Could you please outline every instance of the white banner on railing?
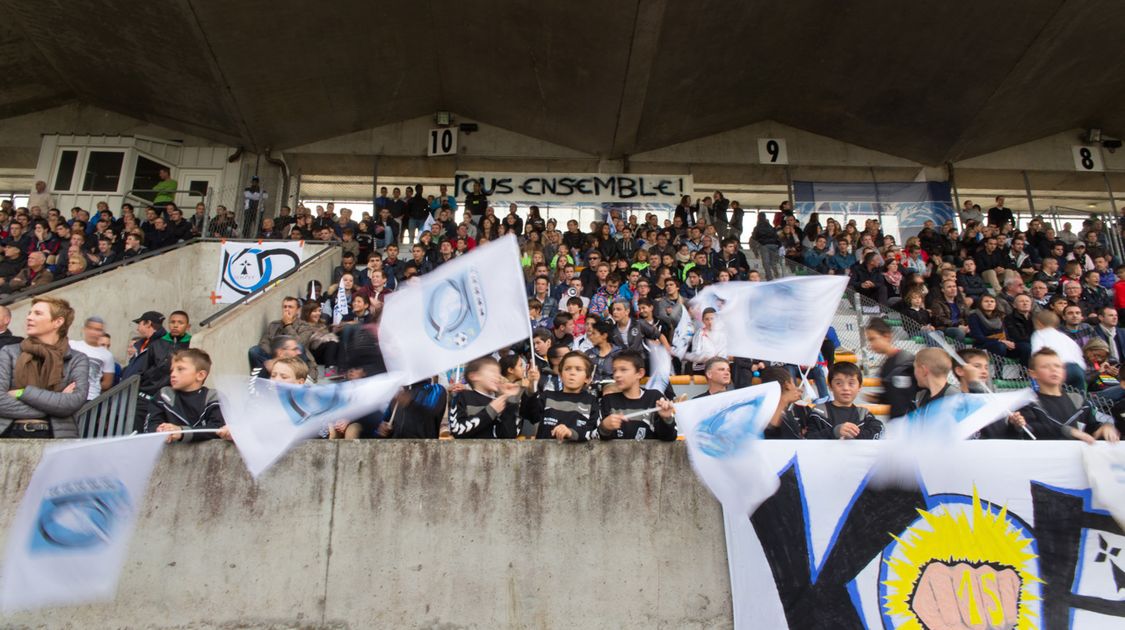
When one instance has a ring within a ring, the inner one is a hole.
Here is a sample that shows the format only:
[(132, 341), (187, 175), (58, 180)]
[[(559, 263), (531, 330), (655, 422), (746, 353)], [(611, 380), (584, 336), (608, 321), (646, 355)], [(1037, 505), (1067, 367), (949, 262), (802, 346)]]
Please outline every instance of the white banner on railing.
[(282, 275), (298, 266), (305, 257), (304, 242), (287, 241), (245, 242), (226, 241), (221, 244), (219, 272), (215, 290), (211, 297), (213, 303), (231, 303), (268, 285)]
[(585, 203), (656, 203), (679, 204), (683, 195), (691, 195), (693, 190), (692, 175), (611, 174), (589, 173), (503, 173), (458, 171), (455, 175), (455, 190), (458, 198), (472, 192), (472, 181), (480, 181), (482, 192), (499, 198), (530, 202), (572, 204)]

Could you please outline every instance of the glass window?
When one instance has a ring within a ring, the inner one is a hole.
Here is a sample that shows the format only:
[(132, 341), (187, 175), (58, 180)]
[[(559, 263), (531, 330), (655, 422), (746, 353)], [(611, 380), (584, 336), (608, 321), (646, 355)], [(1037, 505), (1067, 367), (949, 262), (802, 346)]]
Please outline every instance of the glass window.
[(86, 170), (83, 180), (82, 191), (87, 192), (116, 192), (119, 186), (124, 157), (124, 153), (117, 151), (90, 151), (88, 155)]
[[(155, 161), (144, 156), (138, 155), (132, 187), (133, 190), (151, 190), (160, 182), (159, 175), (160, 169), (169, 168), (169, 166)], [(154, 199), (156, 193), (136, 193), (136, 195), (150, 201)]]
[(58, 191), (68, 191), (72, 189), (75, 169), (78, 157), (78, 150), (65, 150), (61, 152), (56, 172), (55, 180), (52, 189)]

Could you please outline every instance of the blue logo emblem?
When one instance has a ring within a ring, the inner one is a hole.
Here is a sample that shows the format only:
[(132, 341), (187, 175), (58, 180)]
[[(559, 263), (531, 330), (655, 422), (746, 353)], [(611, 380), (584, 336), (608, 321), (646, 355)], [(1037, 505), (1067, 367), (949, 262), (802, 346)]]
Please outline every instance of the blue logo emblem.
[(429, 291), (425, 298), (425, 329), (430, 338), (440, 346), (448, 349), (455, 350), (463, 348), (475, 340), (481, 333), (486, 317), (486, 309), (483, 292), (477, 270), (471, 269), (458, 277), (446, 279)]
[(761, 397), (752, 400), (735, 404), (720, 410), (698, 424), (696, 428), (696, 435), (700, 449), (706, 455), (716, 458), (726, 458), (737, 454), (746, 442), (756, 437), (756, 420), (762, 404)]
[(78, 550), (89, 551), (109, 544), (121, 524), (132, 511), (132, 506), (127, 489), (120, 480), (111, 478), (93, 478), (62, 484), (50, 489), (40, 505), (38, 516), (29, 546), (30, 553), (45, 553)]
[(315, 417), (326, 413), (343, 405), (343, 399), (340, 386), (302, 387), (278, 386), (280, 401), (290, 420), (294, 426), (301, 426)]
[(263, 250), (256, 247), (249, 247), (234, 254), (224, 253), (222, 283), (242, 295), (250, 294), (264, 287), (279, 276), (300, 264), (299, 256), (293, 251), (282, 248)]

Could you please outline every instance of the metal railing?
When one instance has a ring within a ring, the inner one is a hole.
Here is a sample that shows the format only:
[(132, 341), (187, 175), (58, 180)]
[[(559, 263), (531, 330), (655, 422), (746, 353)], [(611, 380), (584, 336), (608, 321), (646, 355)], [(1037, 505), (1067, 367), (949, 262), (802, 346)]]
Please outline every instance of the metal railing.
[(202, 240), (198, 238), (170, 244), (160, 248), (147, 251), (136, 256), (121, 260), (102, 266), (89, 269), (79, 274), (58, 279), (44, 285), (26, 287), (14, 292), (0, 296), (0, 305), (7, 305), (37, 295), (53, 291), (88, 278), (114, 270), (125, 266), (135, 264), (169, 251)]
[(87, 403), (76, 413), (75, 418), (78, 428), (79, 438), (99, 438), (121, 436), (129, 433), (133, 425), (139, 389), (139, 374), (126, 379)]

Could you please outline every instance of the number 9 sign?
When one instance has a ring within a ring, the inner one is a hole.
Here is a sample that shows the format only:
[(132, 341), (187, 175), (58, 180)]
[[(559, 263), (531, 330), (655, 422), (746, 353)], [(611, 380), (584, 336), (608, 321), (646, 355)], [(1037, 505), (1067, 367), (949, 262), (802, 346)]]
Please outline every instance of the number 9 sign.
[(759, 161), (764, 164), (788, 165), (788, 157), (786, 143), (785, 139), (773, 138), (759, 138), (758, 145)]

